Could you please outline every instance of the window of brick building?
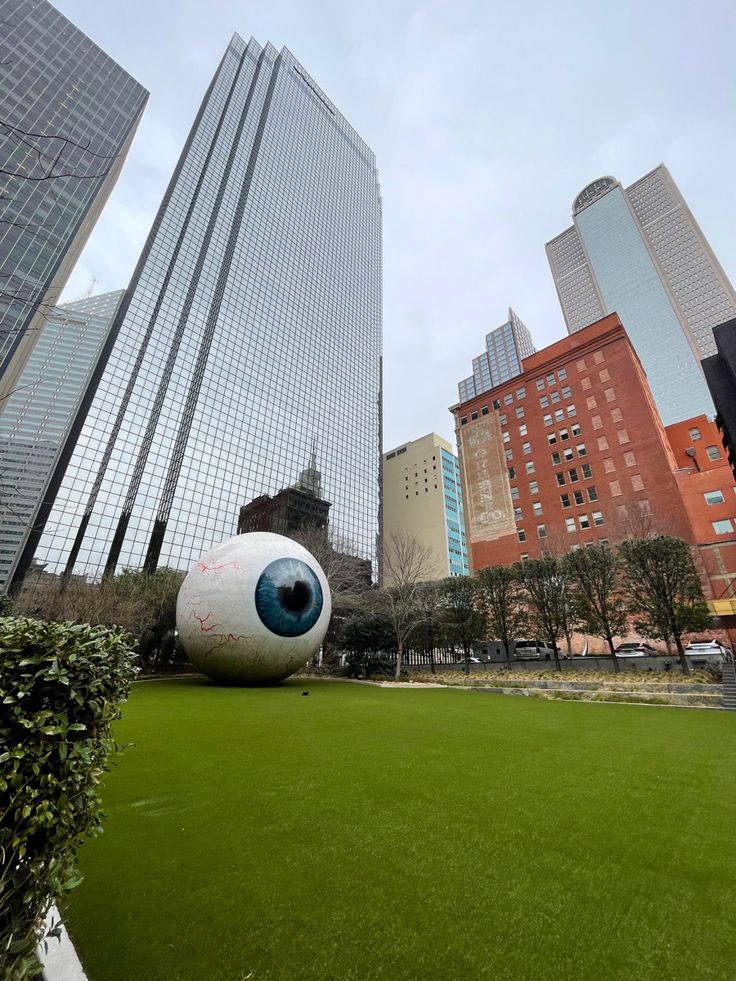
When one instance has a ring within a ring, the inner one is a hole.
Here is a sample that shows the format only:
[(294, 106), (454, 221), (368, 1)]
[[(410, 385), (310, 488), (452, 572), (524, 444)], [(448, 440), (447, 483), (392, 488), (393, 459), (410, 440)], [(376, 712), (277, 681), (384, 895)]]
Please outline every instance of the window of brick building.
[(519, 529), (517, 532), (518, 541), (523, 543), (526, 539), (525, 529)]
[(524, 455), (528, 455), (531, 454), (531, 446), (530, 442), (524, 442), (522, 445), (522, 450)]
[(573, 494), (574, 501), (577, 507), (584, 504), (584, 499), (583, 492), (579, 490), (575, 490)]
[(591, 396), (586, 399), (586, 406), (588, 410), (592, 410), (597, 408), (597, 401), (595, 397)]
[(625, 444), (629, 442), (629, 437), (627, 432), (625, 429), (617, 430), (617, 435), (619, 444)]
[(517, 487), (512, 487), (511, 490), (511, 497), (514, 501), (519, 499), (520, 493), (519, 488)]
[(619, 481), (610, 481), (609, 486), (612, 497), (621, 496), (622, 493), (621, 488)]
[(605, 473), (611, 473), (616, 470), (615, 461), (611, 458), (607, 458), (603, 461)]
[(598, 351), (593, 354), (593, 360), (595, 364), (600, 364), (606, 360), (602, 351)]
[(535, 471), (535, 465), (533, 461), (528, 461), (526, 464), (526, 471), (527, 475), (533, 474)]
[(539, 539), (547, 537), (546, 527), (543, 523), (537, 526), (537, 531)]
[(579, 359), (576, 363), (576, 368), (579, 373), (581, 373), (586, 370), (586, 364), (585, 359)]
[(544, 379), (542, 378), (538, 378), (535, 383), (536, 385), (536, 389), (539, 391), (544, 390), (545, 384)]
[(555, 410), (554, 417), (555, 415), (555, 420), (556, 422), (560, 422), (564, 420), (564, 411), (561, 409), (557, 410)]
[(540, 397), (539, 401), (540, 407), (543, 409), (549, 407), (549, 399), (547, 395)]
[(534, 516), (541, 516), (543, 512), (542, 502), (536, 501), (533, 504), (533, 512)]
[(560, 497), (562, 508), (568, 508), (571, 506), (570, 497), (568, 494), (562, 494)]
[(714, 505), (723, 503), (725, 499), (723, 493), (719, 490), (704, 492), (704, 496), (705, 502), (709, 505)]
[[(600, 526), (604, 524), (604, 520), (602, 512), (598, 511), (592, 512), (593, 521), (595, 526)], [(602, 539), (600, 544), (608, 544), (608, 542)]]
[(632, 451), (625, 452), (623, 457), (625, 466), (628, 467), (636, 466), (636, 460), (635, 453)]
[(598, 495), (597, 490), (595, 486), (591, 486), (587, 488), (588, 498), (590, 502), (594, 502), (598, 500)]
[(507, 415), (505, 414), (500, 414), (499, 417), (499, 422), (502, 426), (507, 424)]
[(604, 451), (609, 449), (609, 444), (606, 436), (598, 437), (597, 442), (598, 447), (599, 451)]
[(610, 388), (605, 390), (604, 394), (607, 402), (611, 402), (616, 400), (616, 396), (614, 388)]
[(553, 465), (559, 465), (561, 462), (561, 457), (559, 452), (554, 452), (551, 454), (551, 458)]
[(527, 426), (526, 424), (522, 424), (519, 428), (519, 435), (523, 437), (527, 435)]
[(514, 508), (514, 517), (517, 522), (522, 520), (522, 508), (519, 506)]
[(592, 385), (591, 381), (589, 377), (584, 377), (586, 378), (581, 379), (581, 387), (583, 391), (588, 391), (591, 389)]
[(543, 423), (545, 427), (550, 426), (552, 425), (553, 419), (551, 414), (547, 414), (543, 416)]
[(577, 412), (575, 404), (570, 403), (566, 408), (567, 414), (568, 417), (572, 417), (576, 416)]
[(588, 514), (582, 514), (578, 516), (580, 529), (583, 530), (590, 528), (590, 520)]
[(559, 369), (557, 373), (558, 379), (560, 381), (564, 381), (567, 377), (567, 371), (565, 367)]
[(631, 482), (633, 491), (639, 491), (644, 489), (644, 483), (642, 477), (638, 474), (631, 476)]
[(524, 387), (522, 387), (516, 390), (516, 398), (520, 400), (525, 398), (526, 396), (526, 391)]
[(578, 456), (582, 457), (587, 455), (586, 445), (583, 443), (576, 445), (576, 449)]
[(702, 439), (700, 431), (698, 427), (695, 427), (688, 430), (689, 438), (694, 441)]
[(568, 429), (564, 428), (559, 431), (559, 436), (561, 441), (565, 441), (569, 439), (569, 433)]
[(611, 416), (612, 422), (616, 423), (621, 422), (623, 417), (621, 409), (615, 408), (611, 410)]
[(551, 404), (558, 404), (560, 401), (560, 395), (558, 391), (553, 391), (550, 396), (550, 400)]
[(724, 519), (712, 522), (713, 529), (716, 534), (725, 534), (733, 531), (733, 524), (731, 519)]
[(581, 428), (580, 424), (576, 423), (571, 426), (571, 430), (573, 437), (577, 437), (581, 435)]
[(568, 533), (573, 533), (576, 531), (576, 527), (575, 518), (566, 518), (566, 529)]
[(561, 389), (562, 399), (570, 399), (572, 394), (570, 386), (566, 386)]
[(537, 481), (530, 481), (529, 488), (530, 494), (534, 495), (538, 494), (538, 490), (539, 490)]
[(578, 472), (576, 468), (571, 468), (568, 472), (569, 478), (571, 483), (576, 482), (580, 479), (579, 478)]
[(559, 472), (555, 474), (555, 476), (558, 486), (562, 486), (566, 484), (564, 473)]
[(504, 397), (504, 405), (508, 406), (509, 405), (513, 402), (513, 393), (507, 393)]
[(509, 449), (505, 450), (505, 458), (507, 462), (509, 462), (513, 460), (513, 451), (512, 449)]
[(517, 419), (521, 419), (525, 417), (525, 408), (522, 406), (520, 406), (516, 408), (516, 417)]
[(598, 415), (595, 416), (591, 417), (591, 422), (594, 430), (598, 430), (603, 428), (602, 418)]
[(582, 474), (584, 479), (590, 479), (592, 476), (592, 470), (590, 464), (584, 463), (582, 466)]
[(610, 371), (606, 368), (599, 371), (599, 378), (601, 383), (604, 383), (610, 381)]
[(554, 432), (549, 434), (548, 435), (548, 444), (550, 445), (554, 445), (557, 441), (557, 437), (555, 433)]
[(710, 461), (715, 461), (721, 459), (721, 453), (718, 447), (714, 445), (706, 447), (706, 451)]
[(567, 461), (571, 461), (574, 457), (574, 452), (572, 448), (565, 448), (563, 452), (564, 458)]

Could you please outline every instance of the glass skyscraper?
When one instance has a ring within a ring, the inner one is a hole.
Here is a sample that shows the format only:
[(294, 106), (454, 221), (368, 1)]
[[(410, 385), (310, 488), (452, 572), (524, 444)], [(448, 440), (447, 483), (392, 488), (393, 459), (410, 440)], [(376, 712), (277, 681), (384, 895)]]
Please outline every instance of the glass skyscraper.
[(234, 36), (208, 89), (112, 329), (117, 338), (36, 556), (58, 572), (65, 569), (94, 576), (123, 567), (189, 567), (206, 549), (235, 533), (240, 505), (291, 484), (315, 451), (324, 497), (331, 502), (330, 525), (340, 542), (364, 559), (375, 560), (379, 512), (381, 348), (382, 344), (381, 201), (374, 155), (291, 52)]
[(59, 483), (79, 432), (86, 408), (88, 392), (94, 388), (114, 317), (124, 294), (122, 290), (63, 304), (52, 310), (20, 375), (15, 389), (0, 407), (0, 591), (10, 589), (16, 576), (21, 578), (30, 562)]
[(586, 187), (576, 198), (573, 207), (573, 225), (545, 246), (569, 333), (574, 332), (614, 311), (619, 315), (646, 372), (657, 408), (666, 426), (702, 414), (714, 416), (714, 409), (699, 360), (714, 353), (713, 327), (736, 314), (736, 294), (667, 169), (661, 165), (625, 190), (613, 177), (602, 177)]
[(536, 352), (529, 330), (510, 307), (507, 322), (486, 335), (486, 350), (473, 360), (473, 374), (458, 383), (459, 399), (462, 402), (474, 397), (522, 373), (522, 360)]
[(55, 307), (68, 277), (116, 181), (147, 100), (146, 90), (46, 0), (0, 0), (0, 402), (12, 391), (49, 312)]

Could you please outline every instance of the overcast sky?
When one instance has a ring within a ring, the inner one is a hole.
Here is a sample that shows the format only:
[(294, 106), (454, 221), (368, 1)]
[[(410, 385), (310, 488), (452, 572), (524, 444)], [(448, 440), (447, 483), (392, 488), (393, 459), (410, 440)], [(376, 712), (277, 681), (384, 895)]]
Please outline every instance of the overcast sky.
[(565, 333), (543, 245), (569, 225), (572, 199), (590, 181), (608, 173), (628, 185), (663, 161), (669, 168), (731, 280), (736, 279), (735, 107), (736, 103), (736, 4), (731, 0), (622, 0), (607, 4), (569, 0), (554, 2), (428, 2), (324, 0), (205, 0), (56, 0), (57, 7), (151, 91), (148, 106), (118, 184), (70, 281), (65, 300), (85, 294), (94, 276), (96, 293), (126, 286), (202, 97), (233, 31), (289, 48), (376, 153), (384, 203), (384, 441), (386, 450), (434, 430), (452, 440), (450, 405), (457, 400), (457, 381), (471, 373), (471, 359), (483, 350), (485, 333), (504, 322), (510, 304), (530, 329), (539, 349)]

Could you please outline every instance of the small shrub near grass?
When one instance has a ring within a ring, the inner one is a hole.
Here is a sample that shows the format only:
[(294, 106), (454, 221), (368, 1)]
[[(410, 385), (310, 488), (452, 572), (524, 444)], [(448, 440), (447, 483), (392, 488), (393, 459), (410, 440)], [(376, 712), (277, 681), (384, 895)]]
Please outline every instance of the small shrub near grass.
[(111, 729), (135, 677), (134, 654), (122, 630), (20, 618), (0, 618), (0, 886), (0, 977), (17, 981), (34, 976), (39, 969), (33, 953), (43, 934), (44, 917), (52, 902), (78, 884), (77, 849), (87, 837), (100, 833), (103, 816), (97, 789), (115, 747)]

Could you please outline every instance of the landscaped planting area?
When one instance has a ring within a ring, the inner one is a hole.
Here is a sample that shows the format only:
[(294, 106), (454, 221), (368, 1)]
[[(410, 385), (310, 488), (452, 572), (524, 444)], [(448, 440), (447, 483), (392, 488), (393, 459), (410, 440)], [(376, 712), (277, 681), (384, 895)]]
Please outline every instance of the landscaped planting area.
[(138, 684), (117, 728), (118, 742), (130, 744), (105, 785), (106, 832), (82, 849), (83, 884), (70, 895), (66, 908), (68, 925), (90, 980), (324, 981), (424, 979), (719, 979), (734, 977), (733, 884), (736, 880), (736, 716), (707, 710), (539, 701), (457, 689), (389, 690), (365, 685), (300, 679), (270, 690), (228, 689), (189, 679)]

